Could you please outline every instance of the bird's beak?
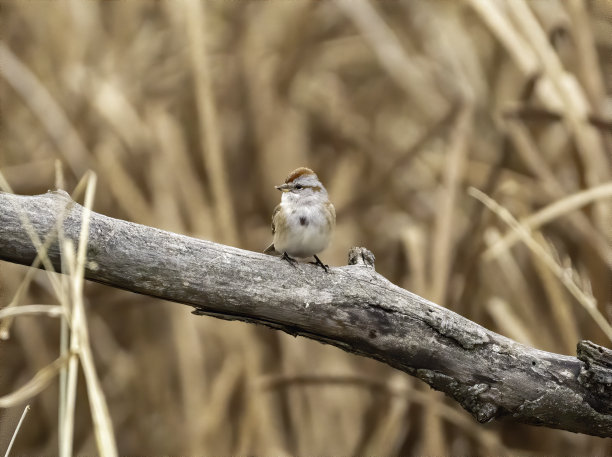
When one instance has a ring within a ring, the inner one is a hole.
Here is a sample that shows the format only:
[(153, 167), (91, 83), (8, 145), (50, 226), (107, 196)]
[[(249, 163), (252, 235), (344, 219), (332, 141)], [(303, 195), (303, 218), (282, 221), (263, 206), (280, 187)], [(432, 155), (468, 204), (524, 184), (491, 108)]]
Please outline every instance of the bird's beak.
[(280, 185), (274, 187), (282, 192), (287, 192), (291, 189), (290, 185), (285, 183), (285, 184)]

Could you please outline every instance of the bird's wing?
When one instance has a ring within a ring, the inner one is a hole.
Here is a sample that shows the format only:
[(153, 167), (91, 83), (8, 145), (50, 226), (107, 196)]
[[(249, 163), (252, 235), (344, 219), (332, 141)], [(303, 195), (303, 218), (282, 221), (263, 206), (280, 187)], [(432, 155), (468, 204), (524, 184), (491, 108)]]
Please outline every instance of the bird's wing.
[[(272, 215), (271, 226), (272, 234), (274, 235), (276, 230), (276, 226), (275, 219), (280, 210), (281, 206), (280, 204), (275, 207), (275, 208)], [(269, 254), (274, 254), (276, 253), (274, 243), (271, 243), (264, 251), (264, 253)]]
[(336, 222), (336, 213), (334, 205), (330, 202), (328, 201), (327, 200), (326, 205), (330, 212), (330, 218), (329, 222), (332, 227), (334, 227)]
[(279, 212), (281, 208), (281, 204), (278, 204), (275, 208), (273, 212), (271, 223), (271, 228), (272, 234), (275, 234), (276, 228), (275, 218)]

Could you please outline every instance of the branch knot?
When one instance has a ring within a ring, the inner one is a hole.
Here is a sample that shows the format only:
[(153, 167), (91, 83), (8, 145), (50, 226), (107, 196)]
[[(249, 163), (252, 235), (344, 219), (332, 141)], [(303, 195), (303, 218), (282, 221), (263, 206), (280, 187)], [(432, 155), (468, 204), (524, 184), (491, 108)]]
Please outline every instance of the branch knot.
[(374, 269), (375, 267), (375, 257), (373, 253), (367, 249), (363, 247), (353, 247), (349, 250), (348, 257), (348, 265), (358, 265), (363, 266)]
[(581, 369), (578, 379), (579, 383), (590, 392), (586, 399), (589, 404), (598, 412), (606, 414), (612, 414), (612, 407), (609, 405), (612, 400), (612, 350), (596, 344), (587, 340), (583, 340), (578, 343), (577, 348), (577, 356), (584, 364)]

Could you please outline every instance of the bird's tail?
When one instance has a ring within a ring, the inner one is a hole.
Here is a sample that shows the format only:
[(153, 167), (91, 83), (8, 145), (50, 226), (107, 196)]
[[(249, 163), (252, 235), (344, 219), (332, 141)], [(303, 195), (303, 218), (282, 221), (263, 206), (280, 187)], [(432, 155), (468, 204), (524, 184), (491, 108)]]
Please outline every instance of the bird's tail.
[(274, 244), (272, 242), (263, 252), (263, 253), (273, 255), (278, 255), (278, 253), (276, 252)]

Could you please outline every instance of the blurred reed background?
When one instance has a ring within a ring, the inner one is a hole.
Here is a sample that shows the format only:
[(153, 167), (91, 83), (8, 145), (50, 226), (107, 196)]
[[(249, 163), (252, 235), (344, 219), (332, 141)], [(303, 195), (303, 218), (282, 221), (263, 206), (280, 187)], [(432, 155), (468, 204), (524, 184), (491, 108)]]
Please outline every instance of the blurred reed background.
[[(58, 186), (70, 191), (89, 168), (99, 175), (94, 210), (103, 214), (256, 251), (268, 245), (270, 215), (280, 196), (274, 188), (295, 166), (309, 166), (319, 174), (337, 208), (338, 224), (333, 246), (321, 256), (330, 265), (344, 265), (351, 245), (366, 246), (376, 254), (378, 271), (393, 282), (520, 342), (553, 352), (575, 355), (576, 341), (584, 338), (609, 346), (606, 323), (611, 314), (610, 151), (612, 147), (612, 4), (607, 1), (444, 1), (128, 1), (2, 1), (1, 7), (0, 81), (2, 120), (0, 167), (16, 194), (38, 194)], [(377, 362), (347, 354), (338, 349), (252, 325), (193, 317), (190, 308), (94, 284), (85, 284), (87, 319), (96, 366), (110, 411), (120, 455), (316, 455), (320, 456), (499, 455), (611, 455), (610, 441), (565, 432), (501, 422), (480, 425), (453, 402), (421, 382)], [(16, 318), (10, 340), (0, 342), (0, 396), (12, 392), (58, 356), (58, 320), (36, 316)], [(36, 398), (15, 443), (14, 455), (56, 455), (58, 446), (58, 389), (56, 380)], [(479, 188), (533, 228), (532, 237), (552, 257), (562, 275), (520, 241), (503, 250), (498, 242), (510, 231), (505, 223), (466, 191), (471, 186)], [(86, 390), (80, 377), (73, 452), (77, 455), (97, 454)], [(10, 302), (28, 269), (1, 262), (0, 305)], [(21, 303), (54, 303), (48, 280), (40, 271)], [(0, 449), (5, 447), (24, 408), (0, 410)]]

